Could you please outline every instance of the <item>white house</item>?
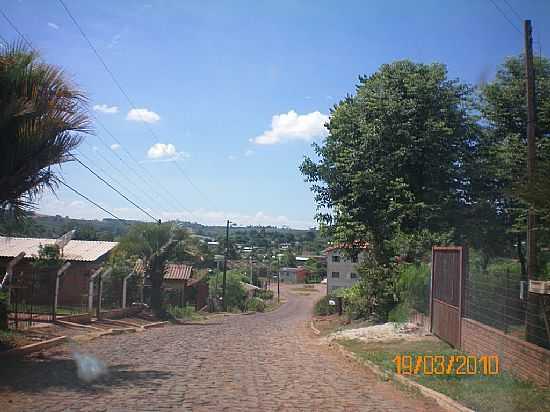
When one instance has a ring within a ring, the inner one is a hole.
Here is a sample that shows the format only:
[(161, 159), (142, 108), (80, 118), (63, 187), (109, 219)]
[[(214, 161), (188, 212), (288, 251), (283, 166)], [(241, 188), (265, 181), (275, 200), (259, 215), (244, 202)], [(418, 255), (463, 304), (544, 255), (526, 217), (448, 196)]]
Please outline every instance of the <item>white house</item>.
[(357, 268), (366, 258), (366, 254), (368, 249), (368, 245), (364, 244), (356, 248), (360, 249), (359, 253), (354, 257), (350, 257), (346, 254), (345, 249), (350, 249), (350, 245), (339, 244), (327, 248), (324, 252), (327, 258), (327, 291), (329, 294), (340, 288), (345, 288), (350, 287), (360, 279), (357, 273)]

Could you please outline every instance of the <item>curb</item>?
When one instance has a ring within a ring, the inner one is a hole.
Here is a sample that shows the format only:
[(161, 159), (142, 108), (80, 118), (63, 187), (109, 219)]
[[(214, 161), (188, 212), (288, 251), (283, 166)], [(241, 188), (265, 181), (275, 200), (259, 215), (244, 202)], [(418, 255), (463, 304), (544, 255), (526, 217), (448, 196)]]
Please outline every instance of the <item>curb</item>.
[(4, 352), (0, 352), (0, 358), (11, 357), (16, 357), (28, 354), (33, 352), (42, 350), (62, 343), (67, 340), (67, 336), (60, 336), (44, 341), (35, 343), (12, 349)]
[(381, 367), (366, 359), (362, 359), (353, 353), (344, 348), (343, 346), (336, 342), (331, 342), (329, 345), (330, 348), (334, 348), (347, 358), (366, 367), (377, 376), (384, 380), (394, 380), (410, 388), (418, 390), (422, 395), (435, 401), (440, 406), (450, 412), (476, 412), (441, 393), (426, 387), (403, 376), (395, 374), (392, 372), (383, 370)]
[(159, 321), (161, 322), (156, 322), (148, 324), (142, 326), (143, 329), (147, 329), (151, 328), (160, 327), (165, 325), (169, 323), (168, 321)]
[(322, 333), (314, 326), (314, 324), (313, 320), (310, 320), (310, 327), (314, 333), (315, 334), (318, 336)]
[(99, 331), (104, 329), (102, 329), (94, 326), (82, 324), (77, 323), (63, 320), (57, 320), (53, 323), (63, 326), (72, 327), (78, 328), (95, 330)]

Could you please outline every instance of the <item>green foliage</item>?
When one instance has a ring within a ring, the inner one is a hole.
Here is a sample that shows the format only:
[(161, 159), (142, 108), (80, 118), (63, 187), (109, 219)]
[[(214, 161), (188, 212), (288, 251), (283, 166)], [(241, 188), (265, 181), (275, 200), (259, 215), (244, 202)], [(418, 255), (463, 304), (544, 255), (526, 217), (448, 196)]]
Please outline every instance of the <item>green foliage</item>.
[(54, 189), (57, 185), (57, 177), (52, 166), (71, 160), (71, 152), (80, 142), (80, 133), (89, 131), (89, 119), (86, 113), (86, 98), (82, 92), (75, 88), (59, 68), (42, 62), (36, 52), (24, 46), (18, 44), (1, 48), (0, 53), (0, 105), (3, 109), (0, 114), (0, 186), (0, 212), (11, 217), (18, 218), (33, 207), (36, 199), (45, 188)]
[(265, 310), (265, 301), (258, 297), (253, 297), (246, 302), (246, 311), (264, 312)]
[(59, 247), (55, 244), (51, 244), (47, 245), (39, 245), (38, 258), (32, 262), (33, 267), (39, 270), (50, 270), (59, 268), (62, 265), (63, 261), (61, 257), (61, 251)]
[[(245, 274), (239, 271), (232, 270), (227, 272), (226, 281), (226, 301), (228, 310), (236, 309), (243, 310), (245, 306), (246, 291), (241, 283), (247, 279)], [(212, 296), (223, 297), (223, 273), (219, 273), (209, 278), (209, 285), (210, 293)]]
[(409, 321), (410, 311), (411, 309), (407, 303), (403, 302), (404, 303), (400, 303), (391, 310), (388, 315), (388, 321), (391, 322), (403, 323)]
[(260, 289), (255, 292), (255, 296), (265, 301), (265, 300), (269, 300), (273, 299), (274, 294), (275, 293), (271, 290)]
[(195, 313), (195, 309), (194, 307), (190, 305), (186, 305), (185, 307), (176, 306), (172, 305), (168, 305), (166, 309), (168, 313), (172, 316), (177, 319), (191, 319), (193, 318)]
[(425, 314), (429, 313), (429, 291), (431, 274), (429, 265), (425, 263), (402, 263), (397, 266), (398, 278), (396, 286), (396, 291), (399, 297), (400, 302), (404, 304), (399, 310), (404, 310), (407, 308), (411, 308)]
[(336, 306), (330, 305), (329, 304), (329, 300), (334, 298), (330, 296), (323, 296), (322, 298), (317, 301), (314, 307), (314, 313), (319, 316), (324, 316), (331, 315), (336, 313)]
[(463, 166), (476, 135), (475, 120), (470, 116), (471, 88), (454, 80), (448, 80), (445, 66), (440, 64), (418, 64), (408, 61), (400, 61), (390, 64), (382, 65), (379, 70), (370, 76), (361, 77), (356, 94), (345, 98), (332, 110), (328, 128), (330, 132), (323, 145), (313, 145), (320, 160), (317, 164), (307, 157), (300, 169), (312, 186), (319, 209), (331, 209), (331, 214), (318, 214), (318, 221), (325, 225), (338, 241), (370, 240), (376, 260), (381, 264), (388, 263), (394, 253), (387, 243), (397, 232), (415, 233), (425, 228), (436, 233), (449, 232), (453, 216), (462, 205), (459, 193), (466, 190)]

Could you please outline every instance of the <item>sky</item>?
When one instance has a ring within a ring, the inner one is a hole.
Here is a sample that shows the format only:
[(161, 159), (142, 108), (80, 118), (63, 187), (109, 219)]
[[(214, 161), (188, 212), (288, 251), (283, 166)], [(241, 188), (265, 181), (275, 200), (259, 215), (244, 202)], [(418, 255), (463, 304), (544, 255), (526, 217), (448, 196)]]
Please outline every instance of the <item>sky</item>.
[[(87, 94), (95, 133), (84, 137), (75, 155), (154, 218), (186, 220), (206, 224), (223, 224), (227, 218), (240, 225), (270, 225), (306, 228), (315, 226), (315, 199), (298, 168), (305, 156), (314, 156), (312, 142), (323, 142), (331, 108), (355, 89), (359, 75), (371, 75), (380, 65), (405, 58), (424, 63), (446, 63), (450, 77), (474, 84), (491, 79), (504, 58), (521, 53), (523, 47), (522, 18), (533, 19), (535, 51), (550, 55), (550, 3), (546, 0), (422, 0), (342, 1), (305, 0), (251, 1), (166, 0), (152, 1), (64, 0), (66, 5), (129, 99), (129, 103), (58, 0), (5, 0), (0, 9), (40, 53), (44, 61), (61, 67), (71, 81)], [(104, 184), (79, 163), (65, 163), (59, 171), (68, 184), (120, 218), (152, 219)], [(54, 193), (44, 193), (38, 205), (38, 213), (97, 219), (110, 216), (63, 186)], [(9, 42), (19, 39), (16, 31), (0, 15), (0, 35)]]

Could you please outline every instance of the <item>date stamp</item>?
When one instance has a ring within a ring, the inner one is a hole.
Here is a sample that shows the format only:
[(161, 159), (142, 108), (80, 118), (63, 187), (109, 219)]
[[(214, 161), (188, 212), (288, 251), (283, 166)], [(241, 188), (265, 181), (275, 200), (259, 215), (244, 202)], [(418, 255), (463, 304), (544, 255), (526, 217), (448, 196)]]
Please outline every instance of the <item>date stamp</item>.
[(491, 376), (498, 375), (500, 371), (499, 357), (496, 355), (483, 355), (478, 357), (465, 355), (433, 355), (399, 354), (393, 359), (395, 366), (396, 374), (407, 375), (415, 375), (419, 374), (428, 375), (484, 375)]

